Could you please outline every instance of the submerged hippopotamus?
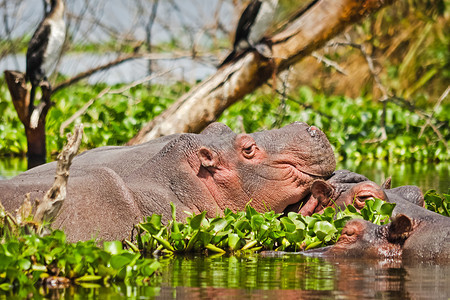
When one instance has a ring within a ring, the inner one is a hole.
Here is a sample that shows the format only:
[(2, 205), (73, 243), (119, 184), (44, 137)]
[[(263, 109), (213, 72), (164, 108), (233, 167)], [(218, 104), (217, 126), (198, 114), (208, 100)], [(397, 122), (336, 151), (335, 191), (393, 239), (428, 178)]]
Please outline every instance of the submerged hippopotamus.
[[(315, 213), (322, 213), (327, 206), (337, 207), (344, 210), (348, 204), (352, 204), (355, 208), (359, 210), (363, 208), (367, 199), (376, 198), (389, 202), (398, 203), (403, 203), (407, 202), (424, 207), (424, 200), (422, 192), (419, 187), (410, 185), (391, 188), (391, 183), (390, 178), (380, 186), (363, 175), (346, 170), (336, 170), (329, 179), (325, 180), (319, 179), (314, 181), (311, 187), (311, 197), (302, 206), (299, 212), (303, 215), (309, 216)], [(401, 206), (402, 208), (408, 210), (406, 206)]]
[[(328, 178), (335, 169), (335, 158), (330, 144), (324, 133), (315, 127), (297, 122), (282, 128), (248, 134), (237, 134), (225, 125), (218, 123), (211, 124), (200, 134), (179, 134), (163, 137), (137, 146), (103, 147), (84, 152), (73, 159), (68, 184), (67, 197), (58, 216), (53, 223), (53, 228), (63, 228), (70, 241), (90, 239), (94, 237), (104, 240), (128, 238), (134, 224), (153, 213), (162, 214), (165, 220), (171, 218), (170, 201), (175, 204), (178, 212), (192, 212), (197, 214), (205, 210), (211, 218), (226, 209), (243, 210), (248, 202), (259, 211), (270, 208), (280, 213), (290, 204), (300, 201), (307, 196), (314, 180)], [(8, 211), (13, 211), (21, 205), (26, 193), (31, 193), (31, 199), (41, 198), (53, 183), (56, 164), (52, 162), (29, 170), (11, 179), (0, 181), (0, 200)], [(180, 220), (185, 218), (179, 213)]]
[(337, 206), (352, 204), (362, 208), (366, 199), (377, 198), (396, 203), (393, 213), (393, 222), (380, 226), (364, 220), (356, 219), (349, 221), (343, 229), (340, 237), (335, 245), (315, 250), (307, 251), (306, 254), (315, 255), (341, 257), (395, 258), (421, 260), (432, 260), (438, 262), (450, 262), (450, 218), (438, 214), (423, 208), (423, 197), (420, 191), (410, 186), (401, 187), (394, 189), (384, 189), (370, 181), (363, 181), (344, 191), (335, 201)]

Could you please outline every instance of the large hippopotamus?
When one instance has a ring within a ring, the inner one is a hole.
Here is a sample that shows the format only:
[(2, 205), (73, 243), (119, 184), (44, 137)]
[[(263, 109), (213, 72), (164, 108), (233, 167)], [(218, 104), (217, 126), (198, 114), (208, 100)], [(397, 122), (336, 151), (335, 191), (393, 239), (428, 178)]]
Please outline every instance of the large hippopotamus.
[[(206, 210), (208, 216), (215, 216), (225, 209), (243, 210), (248, 202), (259, 211), (270, 208), (280, 213), (289, 205), (300, 201), (308, 196), (312, 182), (318, 179), (327, 179), (335, 169), (335, 157), (330, 144), (324, 133), (315, 127), (297, 122), (282, 128), (248, 134), (237, 134), (223, 124), (213, 123), (200, 134), (179, 134), (163, 137), (137, 146), (109, 146), (85, 151), (73, 159), (68, 183), (67, 197), (52, 227), (64, 229), (70, 241), (84, 240), (94, 238), (105, 240), (123, 239), (129, 237), (134, 224), (153, 213), (162, 214), (165, 220), (171, 218), (170, 201), (175, 204), (178, 212), (188, 211), (197, 214)], [(31, 193), (31, 199), (41, 198), (54, 182), (56, 163), (52, 162), (29, 170), (11, 179), (0, 181), (0, 200), (8, 211), (13, 211), (21, 205), (26, 193)], [(180, 219), (184, 220), (185, 215), (179, 214)]]
[[(332, 246), (306, 252), (309, 255), (345, 257), (396, 258), (410, 260), (429, 260), (437, 262), (450, 262), (450, 218), (428, 210), (423, 207), (423, 197), (418, 187), (407, 186), (391, 189), (380, 186), (371, 181), (364, 180), (353, 185), (335, 198), (333, 205), (342, 207), (349, 204), (353, 204), (357, 207), (362, 207), (367, 199), (376, 198), (396, 203), (392, 216), (392, 222), (382, 226), (360, 219), (351, 220), (345, 226), (336, 244)], [(330, 204), (322, 198), (324, 182), (321, 182), (321, 193), (317, 187), (312, 187), (313, 191), (311, 198), (319, 198), (318, 202), (326, 206)]]

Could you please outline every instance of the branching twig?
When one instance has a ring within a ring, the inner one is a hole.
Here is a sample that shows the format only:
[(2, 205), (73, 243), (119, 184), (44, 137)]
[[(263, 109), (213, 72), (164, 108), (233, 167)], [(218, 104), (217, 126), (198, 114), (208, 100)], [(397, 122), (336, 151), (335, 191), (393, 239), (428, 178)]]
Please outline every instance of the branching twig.
[[(431, 121), (435, 112), (436, 112), (443, 100), (447, 97), (450, 92), (450, 86), (448, 86), (446, 90), (444, 92), (440, 97), (437, 102), (431, 114), (426, 120), (425, 124), (422, 127), (419, 134), (419, 138), (421, 137), (423, 133), (427, 126), (429, 126), (433, 127)], [(442, 140), (446, 146), (446, 147), (448, 151), (447, 145), (444, 139), (442, 139)], [(439, 136), (441, 136), (440, 131), (438, 135)], [(437, 133), (439, 132), (434, 131)]]
[[(58, 84), (53, 88), (52, 93), (73, 84), (94, 74), (95, 73), (105, 70), (118, 65), (129, 60), (136, 59), (161, 60), (171, 60), (182, 59), (191, 57), (191, 53), (187, 52), (180, 52), (171, 54), (157, 53), (147, 54), (133, 53), (127, 54), (120, 56), (115, 60), (91, 69), (81, 73), (69, 79)], [(199, 57), (204, 58), (209, 57), (209, 55)]]
[[(152, 7), (151, 12), (148, 23), (146, 25), (146, 34), (147, 50), (152, 53), (152, 29), (155, 22), (157, 10), (158, 8), (159, 0), (154, 0)], [(150, 75), (152, 72), (152, 61), (148, 61), (148, 71)]]
[(331, 67), (333, 68), (338, 72), (342, 74), (347, 76), (348, 75), (347, 73), (338, 63), (327, 58), (322, 55), (318, 54), (317, 52), (313, 52), (311, 55), (315, 58), (321, 63), (322, 61), (327, 67)]
[(378, 139), (367, 141), (370, 143), (376, 142), (383, 141), (387, 139), (386, 127), (385, 123), (386, 115), (386, 103), (392, 96), (390, 96), (387, 88), (383, 84), (375, 68), (374, 62), (372, 57), (368, 54), (365, 48), (364, 44), (358, 44), (354, 43), (349, 40), (343, 42), (332, 42), (327, 45), (331, 47), (336, 46), (349, 46), (359, 50), (365, 59), (369, 68), (370, 73), (374, 79), (376, 84), (382, 95), (382, 96), (379, 100), (383, 105), (383, 109), (380, 122), (381, 132), (381, 137)]
[(59, 90), (77, 82), (83, 79), (88, 77), (97, 72), (105, 70), (129, 60), (137, 58), (141, 57), (140, 56), (139, 54), (131, 53), (131, 54), (120, 56), (115, 60), (100, 66), (91, 69), (81, 73), (63, 82), (58, 84), (53, 88), (52, 93), (53, 93)]
[(63, 122), (60, 126), (60, 135), (64, 135), (64, 129), (79, 117), (84, 114), (87, 109), (94, 103), (94, 101), (100, 98), (106, 94), (111, 88), (107, 87), (99, 93), (96, 97), (91, 99), (80, 109), (76, 112), (69, 118)]
[(429, 115), (419, 109), (413, 104), (407, 100), (389, 93), (387, 88), (383, 84), (375, 69), (373, 59), (366, 51), (364, 45), (353, 43), (349, 41), (343, 42), (332, 42), (326, 45), (330, 47), (337, 46), (349, 46), (359, 50), (364, 57), (368, 65), (369, 70), (382, 94), (382, 98), (380, 100), (383, 104), (383, 113), (381, 117), (382, 129), (382, 138), (365, 142), (370, 143), (376, 142), (387, 139), (385, 127), (386, 102), (390, 100), (394, 103), (399, 102), (409, 110), (416, 113), (419, 117), (425, 120), (425, 123), (420, 130), (419, 137), (420, 138), (427, 126), (430, 126), (444, 146), (449, 151), (448, 145), (444, 137), (437, 127), (432, 122), (434, 113), (438, 108), (443, 100), (447, 97), (450, 92), (450, 86), (447, 88), (438, 100), (431, 114)]

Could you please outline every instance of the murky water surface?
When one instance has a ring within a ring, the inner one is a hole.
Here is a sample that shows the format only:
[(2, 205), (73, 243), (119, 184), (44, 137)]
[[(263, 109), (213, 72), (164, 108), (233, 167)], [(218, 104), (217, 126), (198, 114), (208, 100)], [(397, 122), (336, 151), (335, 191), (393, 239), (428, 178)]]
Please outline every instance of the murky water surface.
[[(46, 291), (42, 288), (38, 291), (23, 290), (5, 294), (0, 291), (0, 299), (24, 298), (32, 294), (36, 297), (45, 297), (75, 299), (143, 299), (147, 298), (166, 299), (343, 299), (450, 299), (450, 265), (436, 265), (431, 263), (349, 259), (333, 260), (307, 257), (297, 254), (291, 254), (280, 257), (264, 257), (260, 256), (242, 257), (209, 256), (183, 257), (162, 261), (163, 265), (160, 275), (153, 278), (145, 285), (112, 285), (108, 287), (94, 284), (72, 287), (67, 289)], [(358, 172), (379, 183), (391, 175), (394, 186), (412, 184), (421, 187), (423, 191), (434, 189), (441, 193), (448, 193), (450, 186), (449, 163), (429, 164), (388, 164), (384, 162), (355, 163), (347, 162), (338, 164), (338, 168), (345, 168)], [(0, 160), (0, 176), (9, 177), (16, 175), (26, 169), (26, 161), (17, 159)]]
[[(272, 258), (257, 256), (241, 258), (237, 257), (180, 257), (173, 259), (162, 268), (160, 276), (154, 277), (147, 286), (113, 285), (106, 287), (93, 284), (60, 290), (40, 291), (42, 296), (56, 298), (97, 299), (221, 299), (448, 299), (450, 295), (450, 268), (447, 266), (413, 262), (379, 261), (350, 259), (344, 260), (326, 260), (319, 258), (304, 257), (298, 254), (291, 254), (281, 257)], [(23, 295), (27, 295), (26, 291), (22, 291)]]

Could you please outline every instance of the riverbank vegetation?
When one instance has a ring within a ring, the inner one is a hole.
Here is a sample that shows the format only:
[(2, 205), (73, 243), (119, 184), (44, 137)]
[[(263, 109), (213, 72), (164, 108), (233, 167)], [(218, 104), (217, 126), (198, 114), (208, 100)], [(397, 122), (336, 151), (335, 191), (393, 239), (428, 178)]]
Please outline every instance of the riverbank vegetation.
[[(336, 242), (345, 223), (352, 218), (361, 218), (377, 224), (387, 223), (395, 205), (376, 199), (367, 201), (365, 207), (359, 212), (350, 204), (345, 210), (336, 212), (333, 208), (327, 208), (323, 214), (315, 214), (310, 217), (305, 217), (292, 212), (284, 216), (270, 211), (258, 213), (251, 206), (247, 206), (245, 211), (237, 212), (226, 210), (223, 217), (206, 218), (204, 213), (188, 217), (184, 223), (176, 221), (176, 208), (172, 205), (173, 219), (165, 224), (161, 221), (161, 216), (154, 214), (135, 226), (136, 236), (135, 241), (119, 241), (105, 242), (101, 247), (92, 240), (74, 243), (67, 242), (63, 231), (49, 229), (47, 225), (37, 224), (31, 221), (32, 217), (23, 218), (20, 214), (14, 216), (7, 214), (0, 205), (0, 294), (15, 293), (24, 296), (31, 292), (43, 292), (40, 288), (62, 288), (74, 284), (84, 286), (97, 286), (115, 284), (120, 282), (133, 283), (137, 285), (150, 284), (161, 265), (168, 263), (173, 255), (196, 253), (205, 255), (222, 255), (226, 253), (243, 257), (262, 250), (291, 251), (298, 251), (330, 245)], [(426, 205), (432, 210), (448, 216), (450, 209), (450, 194), (441, 195), (432, 190), (425, 194)]]
[[(427, 123), (427, 119), (405, 106), (387, 102), (385, 117), (383, 113), (383, 104), (372, 100), (370, 96), (353, 99), (343, 96), (327, 96), (304, 86), (285, 96), (277, 94), (269, 87), (247, 96), (224, 112), (218, 121), (223, 122), (237, 132), (251, 132), (283, 126), (295, 121), (303, 121), (321, 128), (327, 134), (339, 160), (360, 160), (364, 159), (398, 161), (444, 161), (450, 159), (446, 141), (450, 140), (450, 102), (444, 101), (433, 114), (439, 134)], [(74, 124), (69, 124), (64, 128), (60, 127), (89, 101), (94, 102), (75, 121), (84, 125), (86, 135), (84, 143), (86, 148), (124, 144), (133, 137), (146, 122), (159, 114), (189, 89), (189, 85), (180, 83), (170, 86), (162, 85), (140, 86), (122, 90), (126, 85), (116, 85), (101, 97), (97, 96), (108, 87), (104, 83), (91, 86), (76, 84), (54, 94), (55, 106), (51, 109), (47, 118), (47, 147), (49, 155), (56, 154), (62, 147), (65, 141), (65, 133), (71, 130)], [(0, 156), (22, 156), (26, 155), (26, 138), (12, 103), (3, 100), (0, 104)], [(0, 79), (0, 97), (4, 99), (8, 98), (6, 84)], [(383, 127), (386, 132), (386, 139), (382, 138)]]
[[(450, 104), (445, 93), (448, 86), (450, 58), (449, 51), (449, 4), (442, 0), (432, 3), (428, 0), (397, 2), (354, 25), (278, 77), (275, 90), (267, 85), (245, 97), (224, 112), (219, 119), (238, 132), (278, 127), (293, 121), (303, 121), (320, 127), (327, 135), (336, 151), (337, 159), (342, 160), (435, 161), (449, 160), (450, 120)], [(170, 84), (147, 84), (129, 88), (125, 85), (118, 85), (103, 93), (108, 86), (101, 83), (91, 86), (84, 83), (77, 83), (55, 93), (52, 99), (55, 103), (47, 117), (47, 149), (50, 156), (61, 150), (65, 133), (71, 130), (71, 124), (61, 131), (61, 125), (92, 99), (93, 103), (74, 121), (84, 123), (86, 135), (85, 148), (91, 148), (106, 145), (120, 145), (126, 143), (149, 121), (162, 112), (191, 88), (194, 83), (175, 83), (171, 80)], [(130, 54), (171, 54), (175, 52), (192, 53), (192, 60), (214, 67), (231, 47), (233, 26), (223, 27), (221, 18), (230, 15), (222, 12), (227, 7), (217, 4), (217, 19), (200, 30), (192, 19), (199, 19), (195, 14), (187, 16), (182, 31), (176, 26), (168, 26), (166, 18), (143, 18), (138, 20), (128, 35), (119, 30), (106, 31), (102, 39), (80, 39), (76, 36), (88, 36), (91, 29), (81, 27), (87, 15), (71, 4), (67, 5), (70, 35), (66, 41), (64, 54), (83, 52)], [(24, 156), (26, 152), (26, 139), (10, 99), (3, 76), (0, 86), (0, 156)], [(0, 43), (0, 58), (26, 52), (26, 46), (36, 25), (30, 22), (30, 28), (20, 35), (6, 34)], [(281, 1), (274, 31), (297, 9), (309, 1)], [(129, 14), (138, 9), (137, 16), (156, 15), (169, 8), (162, 4), (158, 7), (157, 1), (149, 1), (144, 7), (125, 6)], [(160, 26), (170, 36), (170, 40), (152, 41), (151, 25)], [(102, 1), (91, 4), (92, 17), (105, 28), (109, 28), (96, 8), (103, 6)], [(245, 2), (233, 1), (232, 7), (237, 16)], [(146, 39), (138, 38), (132, 34), (138, 27), (146, 33)], [(198, 41), (193, 32), (203, 32), (202, 42)], [(160, 68), (155, 60), (153, 74), (157, 71), (170, 72)], [(202, 55), (209, 54), (210, 60), (202, 60)], [(61, 76), (54, 81), (61, 83), (65, 78)]]

